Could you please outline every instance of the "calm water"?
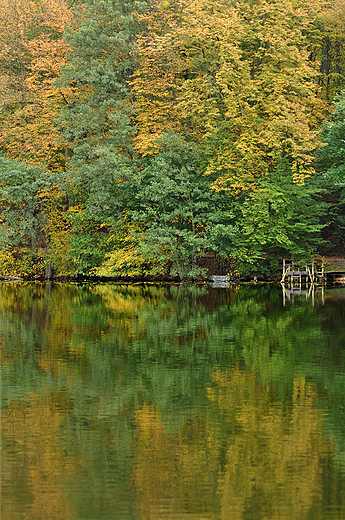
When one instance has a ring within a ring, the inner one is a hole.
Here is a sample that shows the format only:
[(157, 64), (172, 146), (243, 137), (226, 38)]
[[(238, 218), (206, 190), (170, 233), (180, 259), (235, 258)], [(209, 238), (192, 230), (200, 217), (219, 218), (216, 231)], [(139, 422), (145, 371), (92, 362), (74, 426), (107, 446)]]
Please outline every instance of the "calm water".
[(345, 519), (345, 289), (333, 289), (309, 299), (296, 297), (294, 304), (286, 297), (284, 306), (281, 288), (270, 285), (220, 289), (205, 287), (39, 284), (4, 284), (0, 285), (1, 320), (0, 333), (2, 368), (2, 459), (2, 520), (195, 520), (318, 520)]

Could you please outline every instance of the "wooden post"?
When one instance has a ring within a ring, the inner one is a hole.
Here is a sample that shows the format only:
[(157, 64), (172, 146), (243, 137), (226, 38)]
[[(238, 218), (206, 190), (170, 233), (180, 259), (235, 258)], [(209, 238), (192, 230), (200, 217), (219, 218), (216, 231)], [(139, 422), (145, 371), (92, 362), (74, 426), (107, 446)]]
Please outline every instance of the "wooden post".
[(312, 262), (312, 283), (314, 283), (315, 277), (315, 260), (313, 257)]
[(281, 283), (284, 283), (285, 278), (286, 274), (286, 261), (284, 257), (283, 262), (283, 267), (282, 276)]

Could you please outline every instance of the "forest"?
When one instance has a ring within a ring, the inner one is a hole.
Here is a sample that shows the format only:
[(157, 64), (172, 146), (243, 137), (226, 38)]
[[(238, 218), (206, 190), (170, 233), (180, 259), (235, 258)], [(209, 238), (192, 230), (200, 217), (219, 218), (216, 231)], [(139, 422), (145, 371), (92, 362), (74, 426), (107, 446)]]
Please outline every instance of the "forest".
[(269, 276), (278, 271), (282, 257), (302, 259), (318, 255), (345, 255), (345, 2), (339, 0), (0, 0), (0, 272), (0, 276), (45, 277), (176, 277), (182, 280), (206, 276), (205, 258), (211, 258), (225, 274)]

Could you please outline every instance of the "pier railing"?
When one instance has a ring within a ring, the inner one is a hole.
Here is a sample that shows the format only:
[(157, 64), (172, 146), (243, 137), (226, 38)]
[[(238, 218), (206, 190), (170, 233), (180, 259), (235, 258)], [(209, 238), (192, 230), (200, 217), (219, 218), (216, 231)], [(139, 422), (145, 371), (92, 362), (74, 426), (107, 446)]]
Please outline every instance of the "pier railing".
[(283, 259), (283, 269), (281, 281), (282, 285), (286, 282), (293, 284), (296, 282), (301, 285), (303, 283), (320, 284), (324, 283), (325, 279), (325, 264), (324, 259), (312, 259), (312, 262), (310, 264), (306, 264), (304, 268), (301, 268), (301, 266), (295, 264), (294, 260), (288, 259)]

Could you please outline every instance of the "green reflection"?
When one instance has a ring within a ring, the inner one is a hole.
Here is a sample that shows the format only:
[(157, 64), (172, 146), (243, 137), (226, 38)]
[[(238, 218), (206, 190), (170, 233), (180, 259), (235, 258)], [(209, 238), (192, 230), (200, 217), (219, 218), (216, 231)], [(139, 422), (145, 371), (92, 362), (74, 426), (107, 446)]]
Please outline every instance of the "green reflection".
[(280, 289), (272, 285), (242, 286), (231, 289), (213, 289), (209, 287), (41, 284), (1, 284), (0, 289), (1, 313), (3, 489), (2, 496), (2, 518), (25, 519), (163, 519), (167, 518), (254, 519), (333, 519), (345, 516), (344, 472), (345, 436), (344, 407), (345, 291), (341, 290), (326, 292), (325, 304), (313, 306), (301, 299), (284, 309)]

